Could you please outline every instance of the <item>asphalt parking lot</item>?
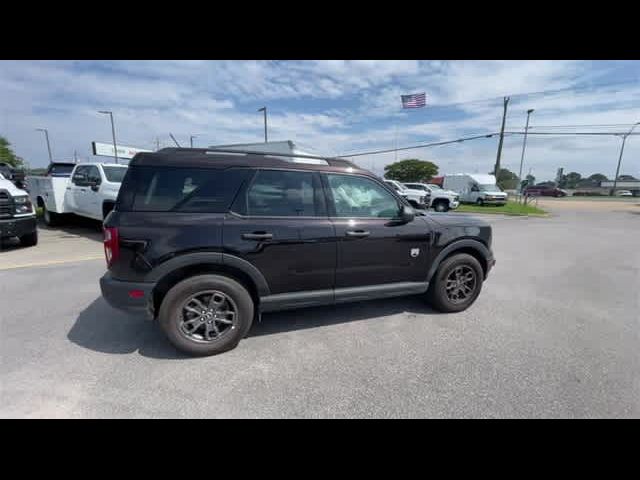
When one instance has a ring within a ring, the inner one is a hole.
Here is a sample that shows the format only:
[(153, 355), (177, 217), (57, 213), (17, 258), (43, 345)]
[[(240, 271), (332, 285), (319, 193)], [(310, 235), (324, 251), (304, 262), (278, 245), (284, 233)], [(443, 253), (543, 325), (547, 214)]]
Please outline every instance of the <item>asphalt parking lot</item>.
[(640, 417), (640, 207), (627, 202), (589, 208), (584, 202), (542, 201), (554, 214), (548, 218), (485, 216), (494, 227), (494, 247), (497, 263), (475, 305), (465, 312), (445, 315), (434, 312), (417, 297), (403, 298), (267, 314), (235, 350), (215, 357), (193, 359), (176, 352), (152, 322), (111, 309), (100, 297), (98, 280), (105, 268), (99, 231), (88, 224), (41, 231), (40, 244), (29, 250), (8, 244), (0, 253), (0, 416), (26, 418), (55, 417), (297, 417), (314, 418), (337, 417), (380, 418), (403, 417), (545, 418)]

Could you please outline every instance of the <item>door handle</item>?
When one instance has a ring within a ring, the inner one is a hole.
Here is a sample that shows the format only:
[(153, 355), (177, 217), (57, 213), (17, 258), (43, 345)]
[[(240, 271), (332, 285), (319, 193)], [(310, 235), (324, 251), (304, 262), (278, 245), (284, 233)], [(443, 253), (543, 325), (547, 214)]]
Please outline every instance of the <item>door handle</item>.
[(264, 232), (255, 232), (253, 233), (248, 233), (242, 234), (242, 238), (248, 240), (269, 240), (273, 238), (273, 234)]
[(369, 231), (359, 230), (349, 230), (351, 231), (346, 231), (346, 235), (352, 237), (356, 237), (360, 238), (369, 236), (370, 232)]

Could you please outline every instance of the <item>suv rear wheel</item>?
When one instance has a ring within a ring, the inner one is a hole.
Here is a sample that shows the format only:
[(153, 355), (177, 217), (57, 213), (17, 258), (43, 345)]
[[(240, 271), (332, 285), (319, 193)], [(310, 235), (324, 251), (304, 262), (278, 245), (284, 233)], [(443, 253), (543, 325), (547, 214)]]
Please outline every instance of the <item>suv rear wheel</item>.
[(461, 253), (452, 256), (444, 260), (431, 280), (427, 295), (427, 300), (436, 310), (447, 313), (463, 311), (473, 304), (480, 293), (484, 276), (482, 267), (476, 258), (468, 254)]
[(254, 303), (246, 288), (233, 279), (218, 275), (200, 275), (185, 279), (169, 290), (162, 302), (158, 317), (160, 325), (170, 341), (176, 348), (192, 355), (202, 356), (213, 355), (233, 349), (250, 329), (254, 314)]

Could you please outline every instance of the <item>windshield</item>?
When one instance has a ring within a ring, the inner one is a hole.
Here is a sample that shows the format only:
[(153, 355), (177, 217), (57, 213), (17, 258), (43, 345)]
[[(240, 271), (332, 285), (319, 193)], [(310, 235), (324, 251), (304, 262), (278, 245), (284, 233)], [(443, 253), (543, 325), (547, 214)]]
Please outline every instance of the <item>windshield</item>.
[(127, 170), (127, 167), (103, 166), (103, 168), (107, 181), (115, 183), (121, 183)]
[(479, 189), (482, 191), (503, 191), (497, 185), (493, 184), (481, 184), (480, 186), (479, 184)]
[(404, 185), (410, 189), (419, 190), (425, 191), (428, 190), (424, 185), (416, 184), (406, 184)]

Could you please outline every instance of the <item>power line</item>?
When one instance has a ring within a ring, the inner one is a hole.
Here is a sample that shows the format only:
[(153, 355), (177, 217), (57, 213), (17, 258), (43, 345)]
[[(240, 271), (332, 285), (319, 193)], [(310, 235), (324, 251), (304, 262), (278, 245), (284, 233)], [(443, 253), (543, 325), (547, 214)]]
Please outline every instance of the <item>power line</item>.
[[(529, 131), (527, 135), (609, 135), (613, 136), (622, 135), (626, 135), (626, 132), (533, 132)], [(510, 132), (504, 132), (514, 135), (524, 135), (525, 132), (512, 131)], [(640, 135), (640, 131), (639, 133), (632, 133), (629, 135)]]
[(482, 138), (490, 138), (498, 133), (490, 133), (492, 134), (487, 134), (469, 137), (461, 138), (454, 140), (433, 143), (407, 147), (387, 149), (367, 152), (363, 152), (345, 155), (340, 155), (335, 158), (349, 158), (358, 156), (371, 155), (383, 153), (388, 153), (398, 151), (409, 150), (413, 149), (424, 148), (449, 144), (454, 143), (461, 143), (465, 141), (477, 139)]
[(601, 128), (610, 128), (617, 127), (615, 128), (626, 127), (630, 127), (634, 124), (630, 123), (628, 124), (593, 124), (571, 125), (546, 125), (530, 126), (529, 129), (537, 128), (535, 129), (546, 128), (551, 128), (549, 129), (558, 128), (581, 128), (585, 127), (594, 128), (596, 127)]
[[(511, 94), (507, 95), (510, 97), (524, 97), (529, 96), (563, 92), (564, 91), (579, 91), (589, 89), (595, 89), (605, 87), (624, 85), (631, 84), (638, 84), (639, 80), (632, 80), (630, 81), (611, 83), (606, 83), (593, 85), (575, 86), (558, 89), (544, 90), (540, 91)], [(487, 102), (498, 100), (503, 98), (505, 96), (498, 96), (489, 98), (446, 104), (438, 104), (428, 105), (428, 109), (441, 108)]]

